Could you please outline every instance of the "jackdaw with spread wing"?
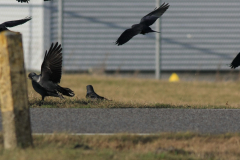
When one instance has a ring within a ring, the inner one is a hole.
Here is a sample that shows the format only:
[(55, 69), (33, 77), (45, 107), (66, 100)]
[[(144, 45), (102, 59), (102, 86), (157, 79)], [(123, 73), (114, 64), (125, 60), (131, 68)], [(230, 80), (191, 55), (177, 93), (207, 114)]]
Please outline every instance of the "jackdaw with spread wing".
[(61, 95), (64, 95), (72, 97), (76, 94), (70, 89), (61, 87), (61, 86), (57, 84), (60, 83), (62, 72), (62, 52), (61, 54), (62, 49), (60, 44), (56, 43), (54, 46), (53, 42), (48, 52), (46, 50), (45, 55), (43, 62), (41, 66), (41, 74), (39, 75), (33, 72), (28, 75), (28, 76), (32, 81), (32, 85), (35, 91), (41, 95), (42, 99), (41, 103), (43, 103), (45, 97), (48, 96), (58, 97), (61, 99), (65, 98)]
[(157, 8), (153, 11), (148, 14), (142, 18), (139, 24), (133, 24), (131, 28), (124, 31), (117, 40), (116, 43), (118, 46), (121, 45), (125, 44), (127, 42), (132, 38), (138, 34), (142, 34), (145, 35), (146, 33), (155, 32), (160, 33), (158, 32), (153, 30), (148, 26), (151, 26), (156, 20), (162, 16), (165, 11), (169, 8), (169, 4), (167, 3), (168, 4), (163, 3), (159, 8)]
[(26, 17), (26, 18), (18, 20), (8, 21), (1, 24), (0, 25), (0, 32), (7, 30), (8, 30), (7, 27), (12, 27), (23, 24), (32, 19), (30, 18), (32, 17)]
[(87, 90), (86, 98), (90, 98), (92, 100), (109, 100), (105, 98), (100, 96), (96, 93), (95, 92), (92, 85), (88, 85), (86, 86)]
[(233, 69), (237, 68), (240, 64), (240, 51), (238, 54), (233, 60), (230, 65), (231, 68)]

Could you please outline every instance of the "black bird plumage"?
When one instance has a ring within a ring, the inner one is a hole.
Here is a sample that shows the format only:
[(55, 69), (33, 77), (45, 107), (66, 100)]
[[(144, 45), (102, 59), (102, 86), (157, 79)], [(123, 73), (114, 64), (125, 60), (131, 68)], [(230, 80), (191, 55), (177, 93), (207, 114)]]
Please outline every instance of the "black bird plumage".
[(7, 30), (8, 30), (7, 27), (12, 27), (23, 24), (32, 19), (30, 18), (32, 17), (26, 17), (26, 18), (18, 20), (8, 21), (1, 24), (0, 25), (0, 32)]
[(87, 85), (86, 87), (87, 91), (86, 98), (90, 98), (92, 100), (109, 100), (105, 98), (100, 96), (96, 93), (95, 92), (92, 85)]
[[(31, 0), (15, 0), (22, 3), (23, 2), (27, 2), (27, 3)], [(43, 0), (46, 1), (52, 1), (50, 0)]]
[(62, 72), (62, 55), (61, 51), (62, 51), (61, 45), (57, 45), (59, 44), (57, 42), (54, 46), (53, 42), (48, 52), (46, 50), (45, 55), (43, 62), (41, 66), (41, 74), (39, 75), (33, 72), (28, 75), (28, 76), (32, 81), (32, 85), (35, 91), (39, 93), (42, 97), (42, 101), (41, 104), (43, 102), (45, 97), (48, 96), (58, 97), (61, 99), (65, 98), (61, 95), (64, 95), (72, 97), (76, 94), (70, 89), (61, 87), (61, 86), (57, 84), (60, 83)]
[(17, 1), (22, 3), (23, 2), (27, 2), (27, 3), (31, 0), (17, 0)]
[(238, 54), (233, 60), (230, 65), (230, 67), (234, 69), (238, 67), (240, 64), (240, 51)]
[(169, 8), (169, 4), (167, 3), (168, 4), (163, 3), (159, 8), (156, 8), (156, 9), (145, 16), (143, 17), (142, 18), (139, 24), (133, 24), (131, 28), (124, 31), (117, 40), (116, 43), (118, 46), (121, 45), (122, 45), (127, 42), (132, 38), (138, 34), (143, 34), (143, 35), (147, 33), (154, 32), (158, 32), (153, 30), (148, 26), (150, 26), (159, 18), (163, 15), (165, 11)]

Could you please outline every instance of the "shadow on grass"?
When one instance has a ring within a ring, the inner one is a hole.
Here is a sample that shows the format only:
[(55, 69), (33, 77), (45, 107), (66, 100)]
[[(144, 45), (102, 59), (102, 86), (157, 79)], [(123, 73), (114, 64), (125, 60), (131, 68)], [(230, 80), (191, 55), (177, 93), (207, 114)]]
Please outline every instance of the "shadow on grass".
[(90, 108), (88, 107), (89, 101), (86, 99), (71, 98), (66, 98), (62, 100), (61, 100), (57, 98), (46, 98), (42, 105), (41, 106), (39, 105), (41, 101), (40, 99), (35, 98), (31, 98), (29, 101), (29, 106), (32, 108)]
[(191, 106), (187, 105), (164, 104), (156, 103), (144, 103), (130, 102), (126, 102), (110, 101), (104, 100), (94, 101), (86, 99), (81, 99), (77, 97), (71, 98), (66, 98), (63, 100), (61, 100), (57, 98), (53, 98), (49, 97), (44, 101), (43, 105), (39, 106), (40, 102), (40, 99), (35, 98), (31, 98), (29, 101), (29, 106), (32, 108), (157, 108), (162, 109), (160, 108), (179, 109), (229, 109), (232, 107), (220, 106), (215, 106), (209, 105), (205, 106), (199, 105), (195, 105)]

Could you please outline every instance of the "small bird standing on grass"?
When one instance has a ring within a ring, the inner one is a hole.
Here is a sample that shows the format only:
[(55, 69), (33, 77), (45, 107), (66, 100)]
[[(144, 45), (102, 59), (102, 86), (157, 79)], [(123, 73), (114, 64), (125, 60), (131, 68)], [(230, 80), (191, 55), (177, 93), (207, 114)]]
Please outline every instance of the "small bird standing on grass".
[(23, 24), (32, 19), (30, 18), (32, 17), (26, 17), (26, 18), (18, 20), (8, 21), (1, 24), (0, 25), (0, 32), (7, 30), (8, 30), (7, 27), (12, 27)]
[(240, 64), (240, 51), (238, 54), (233, 60), (230, 65), (230, 67), (234, 69), (238, 67)]
[(121, 45), (125, 44), (127, 42), (132, 38), (138, 34), (142, 34), (145, 35), (146, 33), (155, 32), (160, 33), (158, 32), (153, 30), (148, 26), (151, 26), (156, 20), (162, 16), (165, 11), (169, 8), (169, 4), (167, 3), (168, 4), (163, 3), (160, 7), (151, 12), (142, 18), (139, 24), (133, 24), (131, 28), (124, 31), (117, 40), (116, 43), (118, 46)]
[(88, 85), (87, 87), (86, 85), (87, 91), (86, 98), (90, 98), (92, 100), (109, 100), (105, 98), (100, 96), (96, 93), (95, 92), (92, 85)]
[(76, 94), (70, 89), (61, 87), (61, 86), (57, 84), (60, 83), (62, 72), (62, 55), (61, 51), (62, 51), (61, 45), (57, 45), (59, 44), (57, 42), (54, 46), (53, 42), (48, 52), (46, 50), (45, 55), (43, 62), (41, 66), (41, 74), (39, 75), (33, 72), (28, 75), (28, 76), (32, 81), (32, 85), (35, 91), (41, 95), (42, 96), (42, 100), (40, 104), (40, 106), (43, 102), (45, 97), (48, 96), (58, 97), (61, 99), (65, 98), (61, 95), (64, 95), (72, 97)]

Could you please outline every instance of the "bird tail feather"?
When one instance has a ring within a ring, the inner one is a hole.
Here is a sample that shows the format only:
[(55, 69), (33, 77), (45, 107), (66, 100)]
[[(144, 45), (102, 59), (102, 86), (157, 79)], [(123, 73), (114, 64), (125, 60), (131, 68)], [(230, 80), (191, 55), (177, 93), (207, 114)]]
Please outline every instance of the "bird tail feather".
[(72, 97), (75, 95), (74, 93), (71, 89), (62, 87), (60, 86), (58, 86), (58, 91), (64, 95)]

